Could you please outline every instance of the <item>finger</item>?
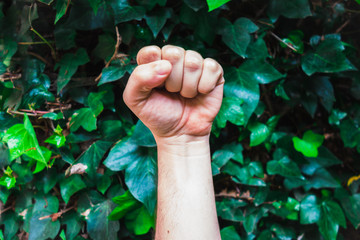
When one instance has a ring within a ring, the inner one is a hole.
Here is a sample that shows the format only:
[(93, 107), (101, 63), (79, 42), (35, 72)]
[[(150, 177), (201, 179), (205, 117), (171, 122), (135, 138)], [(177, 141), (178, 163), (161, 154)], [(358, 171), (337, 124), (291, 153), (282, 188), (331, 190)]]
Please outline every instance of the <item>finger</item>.
[(196, 96), (198, 92), (198, 84), (201, 76), (203, 65), (203, 59), (200, 54), (194, 51), (189, 50), (185, 52), (184, 67), (183, 80), (182, 87), (180, 93), (183, 97), (190, 98), (192, 98)]
[(141, 48), (137, 55), (137, 61), (138, 65), (146, 64), (152, 62), (156, 61), (161, 60), (161, 50), (159, 47), (155, 46), (149, 46)]
[(173, 66), (172, 71), (165, 83), (165, 88), (170, 92), (180, 92), (182, 86), (183, 72), (183, 67), (184, 61), (185, 51), (183, 48), (170, 45), (167, 45), (162, 48), (162, 59), (164, 60), (168, 60), (172, 65)]
[(123, 94), (123, 98), (125, 103), (131, 108), (138, 105), (149, 97), (153, 88), (155, 88), (163, 84), (166, 79), (171, 72), (172, 66), (169, 61), (163, 60), (153, 62), (146, 64), (140, 65), (134, 70), (129, 79)]
[(223, 70), (219, 63), (218, 63), (214, 60), (210, 58), (208, 58), (204, 60), (203, 65), (203, 69), (201, 77), (199, 83), (198, 88), (198, 92), (203, 94), (207, 94), (211, 92), (215, 87), (223, 81), (224, 81), (223, 74)]

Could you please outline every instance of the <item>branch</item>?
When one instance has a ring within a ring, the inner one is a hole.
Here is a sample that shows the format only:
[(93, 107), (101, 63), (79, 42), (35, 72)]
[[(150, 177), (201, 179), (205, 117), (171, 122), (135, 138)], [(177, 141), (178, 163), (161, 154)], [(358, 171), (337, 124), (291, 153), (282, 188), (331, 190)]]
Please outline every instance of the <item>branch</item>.
[(60, 216), (61, 217), (62, 214), (66, 213), (66, 212), (75, 208), (74, 206), (71, 207), (64, 210), (62, 210), (59, 212), (55, 213), (45, 216), (39, 218), (39, 220), (43, 220), (48, 218), (52, 218), (51, 219), (53, 222), (57, 220)]
[(287, 43), (284, 41), (279, 37), (275, 34), (273, 32), (269, 31), (270, 34), (279, 41), (281, 42), (291, 49), (296, 52), (298, 52), (295, 48), (288, 43)]
[[(110, 63), (117, 58), (119, 47), (122, 41), (122, 39), (119, 33), (118, 27), (116, 25), (115, 29), (116, 31), (117, 41), (115, 47), (114, 53), (113, 54), (109, 61), (107, 62), (104, 68), (105, 68), (109, 67)], [(100, 73), (98, 77), (95, 80), (95, 82), (99, 81), (102, 75), (102, 73)]]

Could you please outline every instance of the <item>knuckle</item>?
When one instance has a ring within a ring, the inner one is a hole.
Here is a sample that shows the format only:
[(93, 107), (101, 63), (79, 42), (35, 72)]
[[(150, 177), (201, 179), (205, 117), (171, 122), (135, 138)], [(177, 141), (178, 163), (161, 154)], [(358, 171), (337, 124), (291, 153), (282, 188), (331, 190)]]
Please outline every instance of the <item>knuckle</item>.
[(161, 51), (160, 48), (154, 45), (152, 46), (148, 46), (143, 48), (138, 52), (137, 56), (137, 60), (138, 64), (142, 64), (152, 62), (160, 59), (161, 55)]
[(222, 71), (222, 68), (218, 62), (210, 58), (208, 58), (204, 60), (204, 68), (205, 68), (211, 72), (214, 73), (220, 73), (221, 75)]
[(178, 47), (170, 45), (167, 45), (162, 48), (162, 58), (168, 60), (177, 61), (181, 59), (183, 57), (184, 53), (185, 50), (180, 47)]

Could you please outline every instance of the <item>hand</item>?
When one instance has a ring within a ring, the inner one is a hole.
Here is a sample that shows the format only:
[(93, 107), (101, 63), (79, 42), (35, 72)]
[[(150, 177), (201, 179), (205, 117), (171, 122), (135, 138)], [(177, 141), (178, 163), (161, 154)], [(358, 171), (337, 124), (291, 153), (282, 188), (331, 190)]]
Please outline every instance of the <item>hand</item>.
[(199, 53), (189, 50), (186, 51), (179, 47), (168, 45), (161, 49), (155, 46), (150, 46), (142, 48), (137, 55), (137, 61), (139, 66), (135, 68), (129, 79), (123, 95), (125, 103), (152, 132), (154, 135), (155, 139), (171, 137), (187, 136), (194, 137), (201, 137), (210, 135), (212, 123), (220, 108), (223, 95), (223, 88), (224, 80), (222, 67), (214, 60), (209, 58), (203, 59)]

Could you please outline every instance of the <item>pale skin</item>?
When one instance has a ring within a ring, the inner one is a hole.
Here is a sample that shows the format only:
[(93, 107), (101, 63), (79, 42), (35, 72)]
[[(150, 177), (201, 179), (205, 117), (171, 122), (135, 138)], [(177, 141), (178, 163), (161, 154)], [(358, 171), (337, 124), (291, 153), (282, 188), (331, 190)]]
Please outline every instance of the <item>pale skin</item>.
[(152, 132), (157, 143), (158, 155), (158, 201), (155, 240), (221, 240), (217, 218), (211, 170), (209, 139), (212, 123), (220, 108), (222, 102), (224, 81), (222, 67), (214, 60), (209, 58), (203, 59), (199, 53), (174, 46), (168, 45), (162, 48), (150, 46), (141, 49), (137, 56), (138, 67), (134, 71), (130, 77), (123, 96), (126, 104)]

